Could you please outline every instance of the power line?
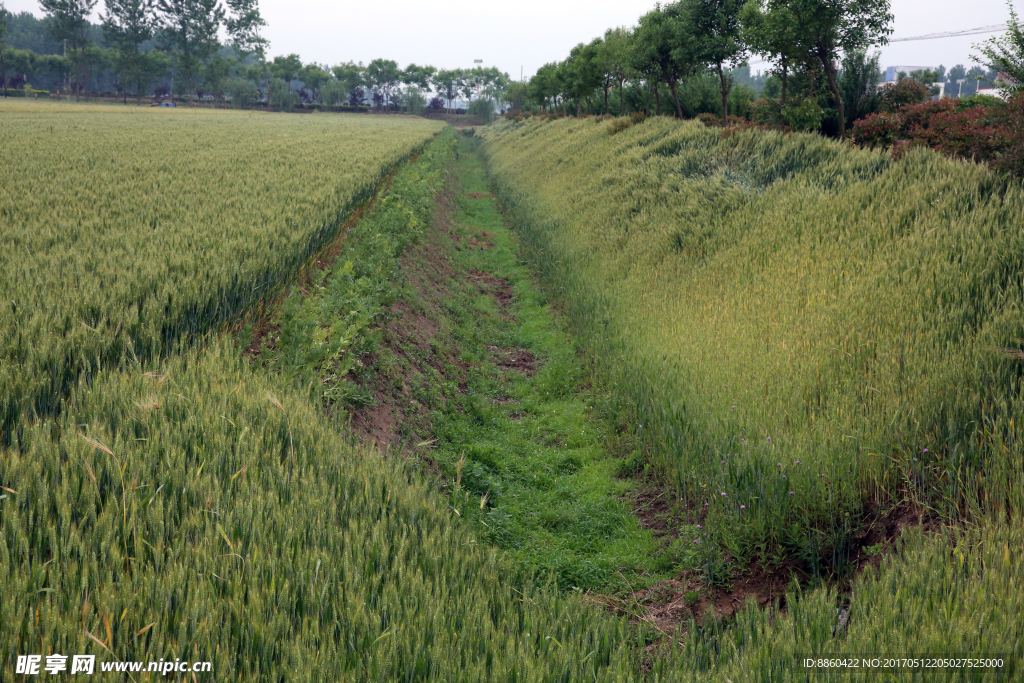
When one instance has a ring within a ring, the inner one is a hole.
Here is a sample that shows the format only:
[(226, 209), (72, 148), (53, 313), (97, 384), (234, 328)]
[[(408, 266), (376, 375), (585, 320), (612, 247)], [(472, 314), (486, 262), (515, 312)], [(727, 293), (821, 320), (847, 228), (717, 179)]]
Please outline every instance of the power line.
[[(888, 41), (890, 43), (928, 40), (993, 33), (1004, 31), (1008, 29), (1007, 24), (999, 24), (955, 31), (928, 34), (903, 38), (895, 38)], [(754, 66), (769, 63), (769, 60), (760, 60), (760, 61), (748, 63), (748, 66)]]
[(1000, 24), (956, 31), (935, 33), (903, 38), (895, 38), (888, 41), (890, 43), (929, 40), (953, 37), (976, 35), (999, 32), (1004, 31), (1008, 28), (1006, 24)]

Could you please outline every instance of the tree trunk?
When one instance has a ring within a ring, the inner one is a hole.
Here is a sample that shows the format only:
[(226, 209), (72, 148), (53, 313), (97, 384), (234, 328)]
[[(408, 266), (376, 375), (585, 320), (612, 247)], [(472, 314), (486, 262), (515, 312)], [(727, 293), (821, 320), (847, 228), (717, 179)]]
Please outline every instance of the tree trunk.
[(720, 61), (717, 65), (717, 70), (719, 75), (722, 99), (722, 114), (723, 126), (727, 125), (728, 121), (727, 99), (729, 90), (724, 72)]
[(786, 104), (787, 96), (787, 88), (788, 66), (787, 62), (783, 60), (782, 67), (782, 80), (781, 103), (783, 106)]
[(582, 116), (582, 101), (581, 99), (577, 99), (577, 115), (576, 113), (577, 118), (581, 118)]
[(620, 101), (619, 104), (619, 116), (623, 115), (625, 108), (623, 89), (623, 79), (619, 79), (619, 87), (618, 89)]
[(660, 115), (660, 100), (659, 83), (655, 80), (653, 84), (653, 88), (655, 99), (655, 109), (654, 116)]
[(609, 111), (608, 96), (609, 89), (607, 84), (604, 89), (604, 109), (603, 113), (608, 115)]
[(683, 118), (677, 94), (677, 84), (674, 78), (669, 81), (671, 91), (675, 104), (677, 113), (677, 117), (681, 119)]
[(819, 55), (834, 98), (837, 106), (839, 117), (839, 139), (845, 138), (845, 114), (841, 94), (838, 88), (834, 65), (824, 49), (819, 49)]

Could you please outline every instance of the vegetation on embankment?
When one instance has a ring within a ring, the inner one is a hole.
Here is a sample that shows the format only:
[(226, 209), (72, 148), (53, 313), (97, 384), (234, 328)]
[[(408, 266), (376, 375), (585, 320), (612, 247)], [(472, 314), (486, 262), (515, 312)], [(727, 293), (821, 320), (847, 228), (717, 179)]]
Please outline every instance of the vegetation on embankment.
[[(919, 529), (908, 529), (897, 542), (893, 552), (883, 557), (879, 569), (871, 568), (854, 581), (848, 596), (829, 588), (804, 592), (794, 585), (783, 610), (762, 610), (750, 601), (733, 619), (718, 622), (709, 615), (698, 628), (692, 623), (677, 648), (666, 648), (653, 666), (670, 681), (791, 682), (822, 679), (849, 681), (955, 681), (990, 682), (1019, 680), (1024, 672), (1024, 629), (1019, 616), (1024, 608), (1021, 574), (1024, 570), (1024, 526), (993, 523), (963, 533), (944, 530), (939, 537), (929, 537)], [(846, 661), (848, 666), (837, 669), (835, 664), (808, 670), (804, 660), (821, 658)], [(967, 663), (940, 665), (934, 659), (961, 658), (999, 663), (981, 666)], [(893, 664), (893, 658), (921, 658), (915, 665)], [(865, 665), (864, 659), (881, 659), (881, 666)]]
[[(788, 595), (785, 613), (749, 607), (726, 628), (709, 620), (690, 629), (667, 668), (681, 679), (796, 680), (805, 675), (796, 656), (809, 653), (942, 652), (1021, 655), (1020, 610), (1022, 448), (1018, 439), (1023, 323), (1019, 308), (1024, 240), (1018, 221), (1024, 201), (1020, 185), (981, 168), (916, 150), (899, 161), (814, 137), (750, 131), (725, 136), (698, 123), (655, 119), (615, 126), (591, 119), (499, 124), (483, 136), (492, 180), (539, 268), (566, 308), (574, 331), (616, 388), (617, 410), (629, 416), (636, 436), (692, 513), (699, 515), (717, 551), (703, 567), (707, 581), (727, 583), (738, 567), (794, 560), (811, 576), (847, 575), (858, 556), (892, 553), (852, 582), (843, 596), (830, 589)], [(870, 523), (895, 509), (968, 524), (966, 531), (906, 532), (901, 540), (859, 548)], [(977, 680), (996, 680), (991, 672), (976, 672)]]
[[(347, 259), (358, 253), (375, 276), (393, 283), (392, 305), (372, 344), (364, 346), (351, 375), (372, 407), (360, 399), (348, 404), (360, 428), (376, 427), (396, 456), (402, 447), (419, 454), (442, 479), (450, 508), (478, 534), (503, 549), (512, 567), (554, 576), (562, 588), (609, 590), (619, 595), (599, 598), (645, 623), (658, 590), (673, 590), (663, 579), (689, 567), (707, 565), (721, 549), (710, 544), (691, 544), (704, 532), (675, 520), (680, 539), (654, 545), (614, 498), (629, 494), (635, 482), (611, 479), (611, 473), (632, 467), (634, 460), (609, 458), (632, 450), (632, 437), (617, 433), (615, 400), (584, 370), (576, 347), (553, 318), (548, 297), (516, 258), (518, 246), (497, 210), (471, 143), (462, 137), (454, 187), (459, 191), (445, 195), (436, 223), (409, 243), (396, 267), (389, 253), (357, 246), (362, 239), (374, 238), (388, 244), (402, 231), (400, 222), (370, 218), (351, 232), (353, 250), (333, 267), (347, 273)], [(699, 612), (708, 591), (684, 591), (673, 597), (681, 605), (664, 611), (701, 618), (685, 624), (679, 649), (664, 642), (650, 650), (634, 649), (643, 633), (615, 632), (631, 649), (621, 653), (635, 668), (643, 660), (650, 680), (799, 680), (805, 673), (800, 656), (825, 657), (870, 652), (956, 652), (981, 657), (1023, 655), (1016, 615), (1024, 605), (1024, 596), (1013, 578), (1021, 571), (1020, 530), (994, 526), (965, 534), (946, 532), (935, 540), (914, 529), (889, 548), (885, 540), (866, 549), (869, 555), (883, 555), (880, 574), (870, 569), (852, 583), (849, 599), (831, 590), (788, 594), (785, 612), (760, 609), (752, 602), (728, 620)], [(417, 196), (399, 175), (381, 215), (399, 216), (406, 198)], [(994, 680), (995, 671), (977, 672), (976, 680)], [(326, 315), (320, 326), (327, 327), (337, 312)], [(300, 302), (316, 289), (292, 295)], [(430, 162), (430, 150), (417, 163)], [(414, 179), (433, 177), (422, 171)]]
[[(124, 358), (117, 367), (78, 382), (61, 415), (23, 426), (19, 450), (5, 450), (0, 461), (0, 647), (0, 678), (13, 678), (17, 655), (88, 653), (104, 660), (211, 660), (217, 680), (436, 680), (451, 681), (630, 680), (637, 672), (625, 623), (585, 606), (580, 598), (537, 585), (523, 569), (461, 528), (446, 496), (438, 496), (407, 464), (352, 445), (342, 422), (325, 418), (321, 398), (310, 402), (307, 384), (297, 391), (292, 376), (252, 363), (230, 337), (206, 349), (146, 363)], [(375, 205), (390, 220), (390, 207), (429, 207), (436, 185), (422, 180), (440, 176), (452, 153), (448, 132), (395, 177), (389, 199)]]
[(0, 168), (0, 288), (5, 296), (0, 324), (0, 443), (17, 446), (24, 419), (54, 414), (80, 376), (90, 377), (126, 358), (144, 360), (172, 352), (174, 343), (198, 339), (214, 327), (268, 302), (338, 230), (348, 215), (375, 192), (381, 180), (442, 128), (437, 122), (359, 117), (290, 117), (226, 111), (133, 109), (29, 102), (4, 102), (0, 147), (32, 149), (30, 154), (8, 154)]
[(536, 587), (516, 566), (460, 528), (445, 499), (430, 490), (421, 478), (372, 450), (356, 449), (320, 409), (278, 379), (239, 359), (236, 350), (216, 345), (210, 350), (164, 362), (155, 375), (128, 365), (79, 385), (62, 416), (25, 428), (23, 452), (6, 451), (0, 471), (0, 625), (0, 678), (13, 680), (17, 654), (96, 654), (100, 660), (209, 660), (217, 680), (550, 680), (570, 672), (571, 680), (628, 678), (631, 669), (625, 626), (584, 606), (579, 598)]
[(917, 150), (899, 162), (812, 136), (751, 131), (724, 136), (700, 123), (653, 119), (619, 131), (595, 120), (502, 124), (485, 136), (493, 179), (543, 270), (562, 292), (579, 335), (602, 358), (654, 461), (674, 483), (686, 504), (704, 509), (716, 539), (737, 558), (797, 556), (812, 570), (843, 567), (861, 518), (872, 508), (908, 503), (947, 517), (1005, 514), (1021, 509), (1024, 454), (1019, 438), (1024, 319), (1020, 313), (1024, 240), (1018, 224), (1024, 201), (1020, 183), (996, 177), (985, 169)]
[[(628, 436), (623, 439), (606, 415), (607, 393), (588, 384), (589, 375), (573, 343), (554, 318), (549, 301), (518, 256), (518, 246), (499, 213), (471, 137), (458, 136), (458, 158), (449, 177), (440, 159), (451, 156), (456, 137), (448, 130), (396, 179), (370, 215), (350, 230), (335, 261), (291, 290), (264, 336), (254, 342), (249, 328), (240, 336), (239, 345), (257, 354), (257, 362), (308, 389), (310, 398), (342, 421), (349, 414), (354, 431), (377, 440), (379, 447), (416, 452), (428, 463), (424, 470), (442, 475), (439, 485), (450, 497), (451, 507), (483, 538), (504, 550), (539, 581), (551, 579), (562, 589), (614, 591), (626, 596), (695, 563), (695, 551), (678, 537), (690, 527), (675, 529), (671, 539), (656, 540), (631, 513), (629, 500), (637, 484), (618, 475), (636, 465)], [(435, 196), (447, 184), (442, 209), (435, 218)]]

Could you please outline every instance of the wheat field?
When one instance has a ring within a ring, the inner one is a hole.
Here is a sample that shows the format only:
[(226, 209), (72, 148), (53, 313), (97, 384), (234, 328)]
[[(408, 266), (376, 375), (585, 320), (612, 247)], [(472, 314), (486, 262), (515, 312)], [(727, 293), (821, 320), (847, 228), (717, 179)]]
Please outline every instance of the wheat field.
[(382, 179), (441, 129), (438, 122), (352, 116), (286, 116), (250, 112), (49, 104), (16, 101), (0, 103), (0, 145), (7, 151), (0, 172), (0, 290), (4, 295), (4, 314), (0, 319), (0, 442), (16, 443), (22, 417), (57, 413), (69, 387), (81, 376), (91, 376), (126, 355), (143, 360), (167, 354), (178, 342), (191, 340), (261, 304), (276, 293), (337, 230), (354, 207), (371, 196)]

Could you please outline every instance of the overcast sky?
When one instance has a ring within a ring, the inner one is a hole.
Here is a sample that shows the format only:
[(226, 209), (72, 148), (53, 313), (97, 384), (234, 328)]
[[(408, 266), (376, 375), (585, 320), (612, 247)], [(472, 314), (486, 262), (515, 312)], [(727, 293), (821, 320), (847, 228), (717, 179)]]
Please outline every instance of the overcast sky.
[[(261, 8), (268, 25), (265, 34), (271, 42), (271, 55), (298, 53), (304, 62), (313, 61), (330, 65), (350, 60), (367, 62), (379, 57), (396, 60), (403, 67), (411, 62), (447, 68), (471, 67), (478, 58), (487, 66), (497, 66), (517, 79), (521, 69), (527, 78), (545, 62), (563, 59), (572, 46), (603, 34), (609, 26), (633, 26), (640, 15), (655, 6), (654, 0), (480, 0), (468, 2), (408, 0), (376, 0), (353, 2), (322, 0), (261, 0)], [(1005, 0), (891, 0), (895, 21), (893, 37), (905, 37), (1005, 23), (1008, 16)], [(972, 45), (988, 35), (891, 44), (882, 49), (881, 65), (951, 66), (957, 63), (968, 64)], [(37, 0), (3, 0), (11, 12), (29, 11), (42, 16)], [(1013, 0), (1017, 12), (1024, 15), (1024, 0)], [(752, 65), (753, 72), (765, 66)]]

